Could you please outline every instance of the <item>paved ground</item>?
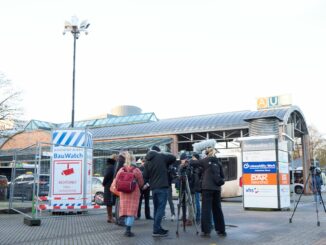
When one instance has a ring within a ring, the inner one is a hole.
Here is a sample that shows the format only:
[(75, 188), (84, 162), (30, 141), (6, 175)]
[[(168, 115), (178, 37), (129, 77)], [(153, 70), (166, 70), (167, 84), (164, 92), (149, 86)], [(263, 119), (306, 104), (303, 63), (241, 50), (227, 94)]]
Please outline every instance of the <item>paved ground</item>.
[[(317, 215), (312, 196), (303, 196), (294, 215), (292, 223), (288, 223), (293, 211), (272, 211), (262, 211), (244, 210), (241, 202), (233, 202), (227, 201), (222, 203), (227, 227), (228, 236), (222, 239), (212, 232), (210, 239), (202, 238), (196, 234), (195, 227), (187, 227), (185, 233), (180, 225), (179, 237), (176, 236), (176, 222), (172, 222), (168, 219), (163, 222), (163, 227), (170, 230), (169, 236), (164, 238), (154, 238), (151, 236), (152, 230), (152, 221), (148, 221), (143, 219), (137, 220), (133, 229), (136, 235), (134, 238), (127, 238), (123, 236), (124, 228), (111, 224), (106, 223), (106, 215), (104, 210), (96, 211), (91, 211), (86, 215), (74, 215), (54, 216), (47, 214), (43, 215), (41, 227), (31, 227), (23, 224), (23, 216), (19, 214), (0, 214), (0, 245), (15, 244), (79, 244), (140, 244), (144, 245), (149, 244), (205, 244), (209, 245), (238, 244), (244, 245), (249, 244), (297, 244), (314, 244), (319, 245), (326, 244), (326, 215), (322, 205), (319, 204), (319, 216), (320, 226), (317, 226)], [(326, 200), (325, 192), (322, 199)], [(167, 208), (167, 214), (169, 214), (169, 208)]]

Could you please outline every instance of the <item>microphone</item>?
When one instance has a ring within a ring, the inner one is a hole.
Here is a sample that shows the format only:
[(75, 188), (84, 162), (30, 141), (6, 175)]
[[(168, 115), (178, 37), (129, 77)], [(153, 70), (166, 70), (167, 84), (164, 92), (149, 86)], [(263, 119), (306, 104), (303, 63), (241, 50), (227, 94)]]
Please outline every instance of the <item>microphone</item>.
[(202, 151), (207, 149), (208, 148), (215, 148), (216, 143), (217, 143), (215, 139), (208, 139), (210, 140), (206, 140), (196, 143), (195, 143), (191, 146), (193, 146), (193, 151), (199, 153), (203, 152)]

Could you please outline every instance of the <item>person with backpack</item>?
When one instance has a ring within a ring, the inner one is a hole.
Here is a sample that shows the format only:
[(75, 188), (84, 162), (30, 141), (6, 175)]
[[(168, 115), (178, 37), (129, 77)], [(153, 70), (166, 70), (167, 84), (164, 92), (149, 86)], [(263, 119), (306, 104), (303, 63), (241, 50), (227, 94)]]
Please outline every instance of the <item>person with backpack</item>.
[[(125, 163), (126, 155), (127, 151), (125, 150), (121, 150), (118, 156), (118, 158), (114, 166), (114, 180), (119, 170), (123, 167)], [(124, 218), (123, 217), (119, 217), (119, 212), (120, 200), (119, 196), (116, 195), (115, 198), (115, 221), (117, 225), (121, 226), (125, 226)]]
[(144, 171), (143, 175), (146, 183), (150, 183), (144, 187), (146, 188), (150, 187), (152, 191), (152, 195), (154, 207), (154, 215), (153, 232), (152, 237), (162, 237), (168, 235), (168, 230), (163, 229), (161, 225), (162, 218), (163, 218), (167, 201), (168, 195), (169, 186), (168, 173), (168, 167), (176, 161), (176, 157), (174, 155), (167, 153), (161, 153), (159, 146), (153, 146), (147, 153), (145, 157), (146, 161), (144, 167)]
[(202, 205), (201, 228), (202, 232), (200, 236), (210, 238), (211, 228), (212, 230), (211, 217), (213, 213), (214, 226), (217, 235), (225, 237), (227, 235), (225, 231), (225, 223), (221, 205), (221, 187), (224, 183), (224, 175), (222, 165), (219, 160), (215, 155), (218, 151), (213, 148), (208, 148), (206, 151), (206, 158), (199, 160), (191, 160), (190, 163), (193, 167), (203, 167), (202, 192)]
[(117, 189), (120, 193), (119, 213), (119, 217), (125, 217), (125, 222), (126, 230), (124, 234), (125, 236), (130, 237), (134, 236), (134, 233), (130, 231), (134, 223), (135, 217), (137, 217), (139, 202), (140, 194), (140, 190), (143, 186), (144, 182), (141, 171), (138, 169), (137, 165), (133, 162), (134, 158), (128, 151), (124, 152), (125, 161), (124, 165), (118, 172), (114, 181)]

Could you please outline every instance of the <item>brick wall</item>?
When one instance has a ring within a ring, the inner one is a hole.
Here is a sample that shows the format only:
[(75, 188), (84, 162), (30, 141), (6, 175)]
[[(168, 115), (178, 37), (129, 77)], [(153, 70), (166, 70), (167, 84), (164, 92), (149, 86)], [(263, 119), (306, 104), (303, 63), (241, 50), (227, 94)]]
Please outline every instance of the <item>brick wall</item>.
[(30, 146), (39, 142), (46, 142), (50, 143), (51, 139), (51, 131), (37, 130), (35, 131), (27, 131), (15, 134), (10, 138), (2, 145), (1, 150), (17, 149), (24, 148)]

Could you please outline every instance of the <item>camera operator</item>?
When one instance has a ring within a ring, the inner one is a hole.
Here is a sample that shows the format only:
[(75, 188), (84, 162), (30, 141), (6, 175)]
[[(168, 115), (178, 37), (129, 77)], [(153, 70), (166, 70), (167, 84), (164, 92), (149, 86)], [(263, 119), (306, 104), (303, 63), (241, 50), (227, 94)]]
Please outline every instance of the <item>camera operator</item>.
[(320, 202), (321, 204), (321, 201), (319, 197), (320, 194), (321, 196), (321, 185), (323, 185), (323, 182), (321, 176), (321, 172), (320, 168), (314, 167), (316, 166), (311, 166), (310, 169), (312, 177), (311, 186), (313, 188), (311, 188), (314, 194), (314, 201), (316, 202)]
[(190, 161), (190, 165), (194, 167), (203, 167), (202, 193), (202, 212), (201, 221), (202, 237), (210, 237), (210, 233), (212, 228), (211, 223), (211, 214), (213, 213), (214, 226), (216, 231), (219, 236), (226, 236), (225, 227), (224, 216), (222, 211), (221, 202), (221, 186), (224, 182), (224, 175), (222, 165), (219, 161), (215, 156), (218, 151), (213, 148), (208, 148), (205, 153), (207, 157), (203, 159), (199, 160), (194, 160)]
[[(183, 214), (182, 218), (185, 223), (185, 225), (190, 226), (193, 224), (194, 216), (194, 203), (195, 197), (194, 182), (194, 174), (192, 166), (189, 165), (189, 162), (188, 157), (186, 153), (182, 153), (180, 156), (179, 174), (179, 188), (184, 192), (186, 192), (186, 180), (185, 176), (187, 176), (190, 192), (189, 194), (191, 195), (192, 203), (188, 202), (186, 206), (186, 199), (185, 197), (182, 201), (182, 210)], [(188, 208), (188, 219), (186, 219), (186, 214)], [(181, 193), (181, 197), (182, 195), (184, 193)]]

